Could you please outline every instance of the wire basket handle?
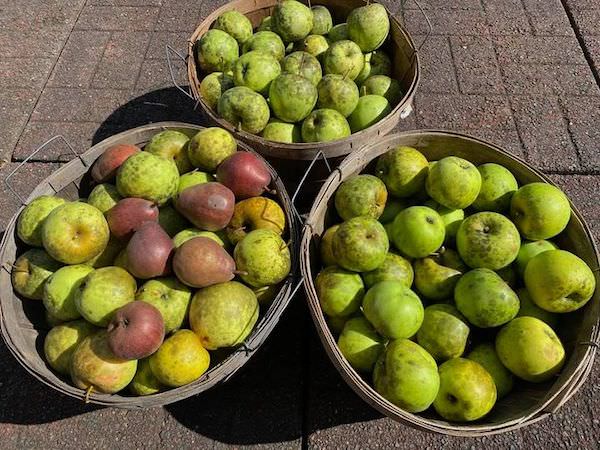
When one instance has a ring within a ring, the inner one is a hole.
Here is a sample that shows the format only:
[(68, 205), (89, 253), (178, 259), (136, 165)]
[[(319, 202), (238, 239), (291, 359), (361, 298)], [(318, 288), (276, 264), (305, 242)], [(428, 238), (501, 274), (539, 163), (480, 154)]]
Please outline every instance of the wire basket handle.
[(182, 87), (176, 80), (173, 64), (171, 58), (171, 54), (174, 54), (179, 60), (179, 61), (185, 65), (187, 62), (187, 58), (180, 53), (169, 45), (167, 44), (165, 47), (166, 56), (169, 72), (173, 85), (186, 96), (195, 101), (197, 101), (190, 92)]

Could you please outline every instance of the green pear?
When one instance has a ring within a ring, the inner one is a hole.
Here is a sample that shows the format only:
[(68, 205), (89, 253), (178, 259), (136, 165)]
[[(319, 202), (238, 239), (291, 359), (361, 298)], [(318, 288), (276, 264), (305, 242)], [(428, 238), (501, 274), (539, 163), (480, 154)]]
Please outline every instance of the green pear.
[(253, 32), (252, 24), (246, 16), (239, 12), (234, 10), (230, 10), (220, 14), (214, 23), (213, 28), (224, 31), (230, 35), (241, 45), (245, 42), (252, 36)]
[(414, 279), (414, 272), (411, 263), (406, 259), (401, 256), (394, 253), (388, 252), (382, 265), (372, 271), (362, 273), (362, 275), (365, 285), (369, 288), (382, 281), (398, 281), (410, 288)]
[(330, 11), (326, 7), (321, 5), (312, 6), (311, 10), (313, 14), (313, 26), (310, 32), (311, 34), (324, 35), (330, 32), (333, 26), (333, 20)]
[(378, 335), (374, 328), (363, 316), (352, 318), (346, 322), (338, 339), (338, 346), (342, 354), (348, 361), (355, 370), (367, 372), (371, 372), (377, 360), (384, 349), (384, 339)]
[(414, 148), (405, 146), (399, 146), (385, 153), (378, 158), (376, 168), (376, 175), (383, 180), (390, 194), (397, 197), (409, 197), (424, 189), (425, 181), (427, 177), (428, 169), (428, 162), (424, 155)]
[(177, 167), (179, 174), (183, 174), (191, 171), (193, 167), (187, 155), (187, 148), (190, 138), (185, 134), (175, 130), (166, 130), (154, 135), (144, 148), (145, 151), (167, 159), (172, 159)]
[(500, 213), (508, 211), (510, 207), (510, 202), (513, 195), (518, 190), (518, 185), (516, 179), (510, 171), (501, 165), (493, 163), (479, 165), (477, 168), (480, 173), (482, 182), (480, 191), (476, 199), (471, 206), (479, 211), (492, 211)]
[(347, 220), (354, 217), (365, 216), (376, 219), (383, 213), (387, 199), (387, 189), (383, 182), (378, 178), (369, 174), (352, 175), (340, 184), (336, 192), (335, 197), (335, 206), (338, 213), (342, 219)]
[(515, 263), (519, 275), (523, 278), (527, 264), (532, 258), (538, 254), (548, 250), (553, 250), (558, 249), (558, 246), (552, 242), (545, 240), (539, 240), (535, 241), (522, 241)]
[(201, 97), (208, 106), (213, 110), (217, 109), (218, 102), (223, 93), (234, 86), (233, 78), (229, 74), (225, 74), (222, 72), (213, 72), (204, 77), (200, 83), (199, 90)]
[(365, 54), (365, 60), (362, 71), (359, 74), (355, 80), (356, 84), (360, 86), (371, 76), (382, 75), (391, 76), (392, 72), (392, 64), (388, 55), (383, 50), (377, 50)]
[(364, 63), (364, 56), (359, 46), (351, 40), (340, 40), (331, 44), (327, 50), (322, 56), (322, 66), (325, 74), (337, 74), (353, 80), (359, 75), (362, 70)]
[(433, 304), (424, 309), (424, 313), (423, 322), (417, 333), (417, 342), (438, 361), (443, 361), (459, 357), (464, 353), (470, 330), (465, 319), (454, 306), (447, 304)]
[(320, 64), (316, 57), (309, 53), (304, 51), (294, 51), (294, 52), (285, 57), (281, 64), (282, 72), (300, 75), (311, 81), (313, 85), (317, 86), (322, 78), (322, 69)]
[(324, 267), (325, 267), (337, 264), (335, 258), (333, 255), (332, 243), (333, 237), (335, 233), (339, 227), (339, 223), (327, 229), (323, 234), (321, 238), (320, 245), (320, 249), (321, 261)]
[(281, 67), (277, 59), (271, 53), (267, 53), (258, 50), (254, 50), (243, 54), (235, 63), (233, 67), (233, 77), (236, 86), (245, 86), (263, 95), (268, 93), (271, 82), (281, 74)]
[(167, 205), (159, 209), (159, 215), (158, 220), (159, 224), (168, 235), (172, 237), (178, 233), (185, 229), (190, 225), (189, 221), (176, 211), (173, 206)]
[(280, 35), (284, 42), (293, 42), (304, 38), (309, 34), (313, 27), (313, 13), (309, 7), (295, 0), (284, 0), (275, 4), (272, 14), (272, 29)]
[(516, 291), (520, 301), (520, 308), (517, 317), (527, 316), (534, 317), (544, 322), (555, 330), (559, 320), (558, 314), (547, 311), (539, 307), (532, 301), (529, 293), (526, 288), (521, 288)]
[(33, 200), (23, 209), (18, 218), (16, 228), (18, 237), (25, 243), (31, 246), (42, 247), (42, 229), (43, 223), (47, 216), (57, 207), (62, 205), (67, 201), (62, 198), (50, 195), (43, 195)]
[(233, 64), (239, 58), (239, 47), (237, 42), (230, 34), (218, 29), (211, 29), (202, 35), (196, 42), (195, 46), (197, 62), (204, 73), (219, 72), (226, 72), (230, 70)]
[(414, 413), (425, 411), (433, 402), (437, 396), (440, 385), (440, 379), (435, 361), (430, 354), (417, 344), (407, 339), (397, 339), (389, 343), (377, 362), (374, 369), (373, 378), (375, 390), (387, 400), (406, 411)]
[(477, 346), (467, 355), (467, 359), (474, 361), (481, 365), (492, 377), (496, 387), (498, 400), (504, 397), (513, 389), (514, 378), (510, 371), (504, 366), (498, 357), (494, 345), (490, 343), (482, 343)]
[(481, 328), (491, 328), (507, 323), (517, 315), (520, 304), (517, 295), (499, 275), (488, 269), (480, 268), (469, 271), (458, 280), (454, 292), (454, 298), (457, 308), (467, 319), (472, 324)]
[(407, 202), (397, 199), (388, 197), (387, 201), (382, 214), (378, 219), (383, 225), (393, 222), (397, 214), (408, 206)]
[(347, 118), (353, 112), (357, 105), (359, 100), (359, 93), (358, 88), (354, 82), (350, 79), (338, 74), (326, 74), (319, 82), (317, 86), (318, 94), (317, 107), (322, 108), (334, 109)]
[(435, 164), (430, 167), (425, 186), (429, 196), (442, 205), (452, 209), (463, 209), (472, 204), (476, 199), (479, 194), (481, 186), (481, 175), (475, 166), (467, 160), (453, 156), (449, 156), (441, 159)]
[(261, 51), (273, 55), (278, 61), (284, 58), (285, 54), (285, 46), (279, 35), (272, 31), (264, 30), (263, 31), (259, 31), (250, 37), (243, 45), (243, 53), (247, 53), (251, 51)]
[(234, 250), (234, 257), (237, 269), (243, 281), (248, 284), (254, 287), (259, 287), (276, 284), (280, 282), (287, 277), (291, 269), (290, 250), (279, 234), (269, 229), (256, 229), (248, 233), (236, 246)]
[(439, 214), (432, 209), (424, 206), (412, 206), (401, 211), (394, 220), (392, 227), (392, 235), (394, 244), (400, 251), (403, 254), (413, 258), (423, 258), (438, 250), (444, 241), (445, 233), (445, 226)]
[(384, 6), (378, 3), (372, 3), (352, 10), (347, 18), (348, 34), (350, 39), (358, 44), (362, 52), (371, 52), (381, 46), (387, 37), (390, 29), (390, 23), (387, 11)]
[(146, 358), (138, 361), (138, 365), (136, 373), (129, 385), (130, 391), (135, 395), (142, 396), (154, 394), (159, 392), (164, 388), (152, 372), (148, 358)]
[(263, 130), (261, 135), (264, 139), (277, 142), (294, 143), (302, 142), (301, 127), (299, 124), (284, 122), (271, 116), (269, 122)]
[(334, 235), (332, 243), (333, 255), (339, 265), (345, 269), (360, 272), (365, 272), (373, 270), (382, 265), (389, 248), (389, 241), (385, 229), (377, 220), (370, 217), (362, 216), (364, 217), (355, 217), (342, 223)]
[(345, 270), (336, 266), (329, 266), (322, 270), (317, 276), (315, 280), (315, 284), (317, 293), (321, 307), (325, 313), (330, 317), (347, 317), (359, 310), (364, 294), (364, 284), (359, 274)]
[(61, 267), (61, 264), (53, 259), (43, 250), (34, 248), (27, 251), (17, 258), (12, 267), (11, 274), (12, 285), (15, 291), (20, 295), (26, 298), (37, 300), (42, 300), (45, 282), (51, 275)]
[(436, 301), (443, 300), (453, 296), (455, 286), (460, 278), (467, 269), (460, 259), (455, 251), (450, 249), (444, 249), (440, 254), (420, 259), (414, 260), (415, 287), (422, 296), (428, 299)]
[(377, 95), (382, 96), (387, 99), (391, 106), (393, 107), (399, 103), (403, 96), (402, 88), (398, 80), (385, 75), (373, 75), (369, 77), (361, 84), (359, 92), (361, 96), (370, 95)]
[(192, 296), (190, 288), (181, 283), (176, 277), (163, 277), (146, 281), (138, 290), (135, 295), (135, 300), (147, 302), (157, 308), (162, 315), (166, 334), (181, 328), (187, 316), (189, 306)]
[(497, 334), (495, 347), (499, 358), (503, 365), (518, 377), (531, 382), (542, 382), (553, 378), (561, 369), (565, 360), (565, 353), (562, 343), (550, 326), (538, 319), (533, 317), (524, 316), (515, 318), (502, 328)]
[(364, 297), (362, 305), (364, 315), (381, 335), (390, 339), (409, 338), (418, 331), (423, 321), (424, 309), (419, 297), (402, 283), (397, 281), (383, 281), (376, 284), (368, 290)]
[(386, 98), (378, 95), (366, 95), (361, 97), (360, 96), (356, 107), (347, 119), (354, 134), (373, 125), (381, 120), (391, 112), (391, 108), (390, 104)]
[[(237, 143), (234, 137), (228, 131), (218, 127), (210, 127), (202, 130), (192, 137), (189, 143), (187, 151), (189, 159), (194, 166), (202, 169), (208, 172), (215, 172), (219, 164), (237, 151)], [(176, 192), (177, 197), (187, 187), (206, 182), (213, 181), (215, 178), (207, 173), (199, 172), (193, 172), (189, 176), (178, 178), (178, 186)]]
[(70, 372), (71, 360), (73, 353), (77, 347), (85, 338), (99, 330), (95, 327), (84, 320), (78, 320), (65, 323), (55, 326), (49, 331), (44, 340), (44, 352), (45, 358), (49, 365), (56, 371), (67, 376)]
[(445, 226), (445, 242), (451, 244), (455, 244), (456, 235), (461, 224), (465, 217), (464, 209), (454, 209), (448, 208), (430, 199), (424, 203), (424, 205), (436, 211), (440, 215)]
[[(217, 110), (219, 115), (239, 130), (254, 134), (260, 133), (266, 126), (270, 117), (270, 113), (269, 106), (263, 96), (244, 86), (236, 86), (223, 93), (218, 103)], [(207, 167), (200, 167), (207, 169)]]
[(455, 358), (445, 362), (439, 367), (440, 387), (436, 398), (433, 404), (436, 411), (446, 420), (458, 422), (467, 422), (476, 420), (485, 416), (494, 407), (497, 397), (496, 387), (492, 377), (483, 366), (474, 361), (463, 358)]
[(315, 106), (317, 101), (317, 90), (313, 83), (309, 80), (300, 75), (288, 73), (284, 73), (273, 80), (269, 89), (269, 97), (270, 105), (276, 117), (286, 122), (298, 122), (306, 118)]
[(347, 25), (347, 23), (339, 23), (341, 24), (334, 25), (331, 29), (327, 35), (327, 37), (331, 43), (343, 40), (349, 40)]
[(75, 295), (80, 285), (88, 274), (94, 270), (91, 266), (83, 264), (78, 265), (64, 266), (56, 271), (46, 280), (43, 293), (43, 302), (46, 309), (53, 317), (62, 321), (74, 320), (82, 316), (76, 308), (75, 299)]

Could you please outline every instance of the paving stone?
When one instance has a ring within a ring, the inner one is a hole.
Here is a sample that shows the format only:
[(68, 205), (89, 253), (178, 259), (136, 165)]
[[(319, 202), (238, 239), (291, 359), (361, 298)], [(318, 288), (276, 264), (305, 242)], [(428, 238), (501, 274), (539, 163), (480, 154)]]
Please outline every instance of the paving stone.
[[(169, 2), (162, 6), (156, 29), (156, 30), (173, 32), (178, 31), (186, 32), (189, 36), (197, 27), (204, 16), (203, 11), (204, 1), (198, 5), (188, 2)], [(218, 7), (212, 2), (207, 2), (210, 9), (206, 15)]]
[(113, 33), (104, 50), (102, 58), (96, 69), (94, 77), (91, 84), (93, 88), (109, 88), (118, 89), (133, 88), (136, 83), (149, 41), (150, 33), (144, 32), (119, 32)]
[(595, 0), (566, 0), (566, 4), (568, 5), (570, 10), (589, 10), (591, 11), (600, 10), (600, 4)]
[(35, 103), (38, 94), (33, 89), (10, 89), (0, 89), (0, 122), (3, 124), (0, 128), (0, 161), (10, 161), (13, 148), (17, 142), (23, 128), (27, 122)]
[(516, 128), (514, 125), (510, 129), (487, 128), (475, 128), (462, 130), (468, 134), (477, 137), (496, 145), (501, 148), (517, 156), (522, 158), (525, 156), (525, 152)]
[(494, 35), (506, 35), (527, 33), (531, 33), (531, 27), (524, 9), (521, 0), (482, 0), (489, 27), (490, 33)]
[(535, 34), (542, 35), (565, 35), (569, 36), (574, 34), (563, 6), (560, 0), (546, 0), (542, 2), (535, 0), (522, 0), (526, 12)]
[(89, 0), (85, 3), (88, 5), (101, 6), (160, 6), (164, 3), (168, 3), (170, 0), (162, 1), (164, 0)]
[(165, 49), (166, 45), (170, 45), (174, 49), (178, 51), (184, 56), (187, 52), (187, 43), (191, 33), (181, 32), (154, 32), (151, 37), (149, 46), (146, 57), (148, 59), (166, 59), (166, 51)]
[[(458, 93), (458, 87), (448, 37), (444, 36), (437, 36), (431, 35), (419, 53), (421, 65), (421, 78), (418, 92), (437, 93)], [(415, 42), (420, 42), (423, 36), (418, 35), (414, 36)]]
[(140, 31), (153, 30), (159, 13), (159, 7), (148, 7), (122, 6), (118, 7), (106, 6), (90, 6), (85, 6), (75, 26), (75, 29), (84, 30), (93, 30), (104, 31), (108, 30), (121, 31)]
[(550, 177), (557, 185), (563, 189), (577, 208), (587, 221), (596, 221), (600, 220), (600, 204), (597, 200), (598, 192), (600, 192), (600, 175), (550, 175)]
[(103, 53), (111, 35), (111, 32), (93, 31), (73, 31), (69, 37), (58, 61), (49, 80), (48, 85), (54, 87), (89, 87), (95, 71), (102, 58)]
[(504, 89), (498, 66), (494, 49), (492, 42), (489, 38), (474, 36), (451, 36), (450, 41), (452, 53), (461, 92), (469, 94), (485, 94), (504, 93)]
[(600, 36), (598, 37), (590, 36), (586, 36), (584, 40), (591, 57), (594, 66), (597, 73), (600, 68)]
[(37, 121), (44, 121), (55, 122), (59, 121), (70, 122), (86, 121), (101, 122), (123, 103), (127, 97), (127, 93), (121, 90), (103, 89), (81, 89), (59, 88), (46, 88), (40, 97), (39, 101), (32, 115), (32, 120)]
[(595, 14), (591, 14), (589, 10), (575, 10), (571, 12), (580, 31), (583, 36), (593, 35), (600, 36), (600, 24), (598, 23), (598, 19)]
[[(451, 35), (488, 35), (488, 28), (485, 15), (481, 10), (429, 10), (427, 14), (432, 24), (434, 34)], [(416, 34), (427, 34), (428, 30), (427, 23), (419, 10), (408, 10), (404, 12), (405, 24), (410, 32)]]
[(519, 133), (524, 144), (528, 161), (543, 170), (559, 171), (580, 169), (577, 152), (569, 136), (567, 125), (560, 106), (556, 97), (548, 96), (515, 96), (510, 99)]
[(600, 170), (600, 99), (597, 97), (593, 98), (587, 97), (567, 97), (560, 100), (564, 106), (569, 120), (569, 129), (573, 140), (580, 154), (582, 167), (583, 171), (596, 171)]
[(0, 57), (0, 88), (32, 88), (36, 90), (41, 90), (49, 75), (55, 60), (52, 58), (4, 58)]
[(502, 67), (505, 89), (512, 94), (534, 94), (553, 93), (559, 95), (578, 95), (595, 96), (600, 95), (600, 90), (596, 84), (588, 65), (558, 65), (546, 64), (542, 65), (524, 64), (507, 64)]
[(0, 57), (21, 58), (29, 58), (38, 57), (45, 58), (58, 56), (64, 42), (68, 35), (68, 30), (39, 30), (25, 29), (18, 32), (5, 27), (0, 27)]
[(493, 37), (498, 55), (498, 61), (501, 68), (504, 64), (517, 63), (544, 64), (586, 64), (584, 56), (574, 35), (568, 37), (524, 36), (509, 36)]
[[(422, 8), (426, 10), (433, 9), (447, 10), (450, 9), (474, 9), (476, 10), (481, 9), (481, 0), (462, 0), (458, 2), (443, 0), (419, 0), (418, 2)], [(408, 10), (419, 9), (416, 2), (412, 0), (406, 0), (403, 8)], [(393, 2), (397, 4), (401, 2)]]
[(86, 0), (20, 0), (18, 1), (7, 1), (2, 4), (2, 13), (0, 16), (0, 28), (16, 30), (31, 29), (38, 31), (59, 30), (57, 31), (69, 30), (73, 24)]

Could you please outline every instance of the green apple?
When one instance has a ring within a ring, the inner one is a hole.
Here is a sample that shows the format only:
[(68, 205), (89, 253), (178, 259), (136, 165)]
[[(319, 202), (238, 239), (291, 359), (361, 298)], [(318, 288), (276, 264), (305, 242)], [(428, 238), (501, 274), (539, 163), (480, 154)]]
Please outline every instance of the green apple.
[(494, 345), (490, 343), (482, 343), (475, 347), (466, 357), (470, 360), (474, 361), (481, 365), (492, 377), (496, 387), (498, 400), (504, 397), (513, 389), (514, 378), (510, 371), (504, 366), (498, 357)]
[(195, 46), (196, 50), (196, 57), (201, 70), (206, 73), (217, 72), (226, 72), (230, 70), (233, 64), (239, 58), (239, 47), (237, 42), (230, 34), (218, 29), (211, 29), (198, 39)]
[(346, 321), (342, 331), (337, 342), (341, 353), (355, 370), (366, 372), (371, 372), (376, 362), (384, 349), (384, 340), (364, 317), (360, 316)]
[(364, 294), (364, 284), (359, 274), (341, 268), (336, 266), (329, 266), (322, 270), (317, 276), (315, 282), (316, 289), (320, 304), (325, 314), (331, 317), (347, 317), (359, 310)]
[(518, 377), (531, 382), (542, 382), (553, 378), (561, 369), (565, 360), (565, 353), (562, 343), (550, 326), (537, 318), (525, 316), (515, 318), (501, 329), (497, 334), (495, 347), (498, 356), (503, 365)]
[(397, 281), (381, 281), (370, 288), (364, 296), (362, 306), (364, 315), (381, 335), (390, 339), (410, 338), (420, 329), (424, 316), (424, 309), (420, 299), (411, 289), (406, 287), (404, 283)]
[(366, 286), (369, 288), (382, 281), (398, 281), (410, 288), (414, 279), (414, 272), (410, 262), (401, 256), (394, 253), (388, 252), (382, 265), (372, 271), (364, 272), (362, 276)]
[(333, 109), (341, 113), (344, 117), (348, 117), (354, 110), (358, 104), (359, 96), (358, 88), (353, 81), (338, 74), (329, 74), (324, 76), (318, 84), (317, 88), (318, 92), (318, 97), (317, 106), (320, 108), (326, 108)]
[(82, 316), (76, 308), (75, 299), (75, 294), (80, 285), (88, 274), (94, 270), (91, 266), (83, 264), (78, 265), (64, 266), (52, 274), (45, 282), (43, 296), (43, 302), (46, 309), (53, 317), (62, 321), (74, 320)]
[(510, 202), (513, 195), (518, 190), (518, 185), (516, 179), (510, 171), (501, 165), (493, 163), (479, 165), (477, 168), (480, 173), (482, 182), (480, 191), (476, 199), (471, 206), (479, 211), (492, 211), (502, 213), (508, 211), (510, 207)]
[(129, 389), (134, 395), (141, 396), (155, 394), (164, 389), (164, 387), (154, 375), (151, 369), (148, 358), (139, 360), (136, 373), (129, 385)]
[(412, 258), (423, 258), (438, 250), (444, 241), (445, 233), (445, 226), (441, 218), (437, 212), (430, 208), (423, 206), (412, 206), (401, 211), (396, 217), (393, 222), (392, 229), (392, 240), (401, 253)]
[(429, 353), (417, 344), (407, 339), (397, 339), (389, 343), (375, 365), (373, 379), (375, 390), (387, 400), (406, 411), (413, 413), (425, 411), (433, 402), (437, 395), (440, 385), (440, 379), (435, 361)]
[(373, 270), (379, 267), (385, 260), (386, 255), (389, 249), (389, 243), (385, 229), (377, 220), (370, 217), (363, 216), (361, 217), (355, 217), (342, 223), (334, 235), (332, 243), (333, 254), (338, 264), (345, 269), (357, 272), (364, 272)]
[(221, 14), (213, 24), (213, 28), (224, 31), (230, 35), (241, 45), (245, 42), (252, 36), (253, 32), (252, 24), (246, 16), (235, 10), (230, 10)]
[(311, 7), (313, 15), (313, 26), (310, 32), (311, 34), (322, 35), (329, 33), (332, 28), (333, 24), (333, 20), (330, 12), (325, 6), (320, 5)]
[(444, 363), (439, 367), (440, 385), (439, 391), (433, 404), (436, 411), (446, 420), (458, 422), (465, 422), (477, 420), (485, 416), (494, 407), (497, 397), (496, 387), (492, 377), (485, 368), (476, 362), (465, 358), (454, 358)]
[(388, 55), (381, 50), (377, 50), (365, 54), (365, 62), (362, 70), (355, 80), (357, 85), (362, 85), (369, 77), (379, 75), (391, 76), (392, 72), (392, 64)]
[(263, 95), (268, 93), (271, 82), (281, 74), (281, 67), (278, 61), (272, 54), (261, 51), (254, 50), (243, 54), (235, 63), (233, 67), (233, 75), (235, 86), (245, 86)]
[(388, 197), (385, 207), (382, 214), (378, 219), (383, 225), (393, 222), (397, 214), (408, 206), (406, 201)]
[[(221, 162), (233, 154), (237, 151), (237, 143), (234, 137), (228, 131), (218, 127), (209, 127), (200, 131), (191, 138), (187, 149), (189, 159), (194, 166), (202, 169), (208, 172), (214, 173)], [(200, 172), (193, 173), (178, 179), (178, 184), (176, 192), (176, 197), (186, 188), (204, 182), (214, 181), (214, 177)]]
[(535, 182), (523, 186), (512, 196), (510, 207), (510, 216), (524, 238), (531, 240), (549, 239), (561, 233), (566, 227), (570, 219), (571, 213), (570, 205), (566, 195), (558, 188), (547, 183)]
[(348, 118), (348, 122), (353, 133), (363, 130), (378, 122), (391, 112), (391, 108), (388, 100), (384, 97), (376, 95), (366, 95), (359, 98), (356, 108), (353, 111)]
[(276, 118), (272, 117), (269, 122), (263, 130), (261, 134), (263, 138), (271, 141), (289, 143), (295, 143), (302, 142), (301, 127), (299, 124), (284, 122)]
[(517, 295), (500, 276), (491, 270), (483, 268), (470, 270), (458, 280), (454, 292), (454, 298), (457, 309), (464, 315), (471, 324), (481, 328), (490, 328), (502, 325), (510, 321), (518, 314), (520, 303)]
[(12, 286), (17, 293), (26, 298), (37, 300), (42, 300), (43, 296), (44, 283), (51, 275), (61, 267), (60, 263), (53, 259), (42, 249), (33, 248), (28, 250), (18, 257), (12, 267), (11, 276)]
[(98, 328), (83, 320), (77, 320), (55, 326), (49, 331), (44, 340), (44, 356), (51, 368), (63, 375), (70, 375), (71, 360), (73, 353), (79, 344), (88, 336), (98, 331)]
[(120, 167), (117, 173), (116, 185), (119, 192), (123, 197), (136, 197), (145, 199), (154, 202), (160, 206), (166, 203), (176, 192), (180, 175), (176, 165), (173, 161), (153, 154), (145, 151), (132, 154)]
[(283, 0), (275, 5), (272, 14), (272, 26), (274, 31), (278, 33), (285, 42), (294, 42), (304, 38), (310, 33), (313, 27), (313, 13), (309, 7), (295, 0)]
[(269, 229), (257, 229), (249, 232), (242, 240), (237, 243), (233, 254), (237, 269), (242, 280), (247, 284), (253, 287), (261, 287), (276, 284), (280, 282), (287, 277), (291, 269), (290, 250), (286, 244), (278, 233)]
[(346, 220), (360, 216), (365, 216), (377, 219), (383, 213), (387, 198), (387, 191), (383, 182), (378, 178), (369, 174), (361, 174), (348, 177), (338, 188), (335, 194), (335, 206), (338, 213), (342, 219)]
[(317, 58), (321, 58), (328, 48), (329, 44), (328, 40), (324, 36), (320, 35), (311, 35), (313, 34), (307, 36), (303, 39), (296, 42), (293, 48), (296, 51), (300, 51), (308, 53)]
[(452, 297), (456, 284), (464, 272), (467, 270), (455, 251), (449, 248), (442, 251), (437, 255), (430, 256), (420, 259), (414, 260), (415, 286), (419, 293), (424, 297), (431, 300), (443, 300)]
[(172, 159), (177, 167), (179, 174), (183, 174), (194, 169), (187, 155), (187, 148), (190, 138), (185, 134), (175, 130), (165, 130), (153, 136), (149, 143), (144, 147), (144, 151), (169, 159)]
[(423, 190), (428, 171), (428, 162), (424, 155), (413, 147), (399, 146), (386, 152), (377, 159), (375, 174), (383, 180), (390, 194), (397, 197), (410, 197)]
[(230, 89), (223, 94), (219, 100), (217, 109), (220, 116), (238, 129), (254, 134), (260, 133), (266, 126), (270, 117), (270, 113), (269, 106), (263, 96), (244, 86), (237, 86)]
[(527, 265), (532, 258), (538, 254), (548, 250), (553, 250), (558, 249), (558, 246), (552, 242), (545, 240), (538, 240), (536, 241), (523, 241), (519, 250), (515, 263), (519, 275), (523, 277)]
[(252, 51), (261, 51), (273, 55), (278, 61), (284, 58), (285, 54), (285, 47), (283, 42), (277, 34), (271, 31), (259, 31), (250, 37), (243, 45), (243, 54)]
[(347, 23), (341, 23), (332, 27), (327, 36), (327, 37), (331, 43), (343, 40), (349, 40), (347, 25)]
[(463, 209), (472, 204), (478, 196), (481, 186), (481, 175), (475, 166), (467, 160), (453, 156), (449, 156), (441, 159), (429, 168), (428, 176), (425, 184), (426, 190), (429, 196), (442, 205), (452, 209)]
[(322, 70), (319, 62), (316, 57), (304, 51), (295, 51), (284, 58), (281, 65), (282, 72), (300, 75), (306, 78), (314, 84), (315, 86), (318, 85), (322, 77)]
[(402, 89), (398, 80), (385, 75), (372, 75), (365, 80), (361, 85), (359, 92), (361, 96), (370, 95), (379, 95), (385, 97), (389, 102), (392, 107), (399, 103), (403, 95), (402, 93)]
[(464, 352), (467, 342), (470, 330), (465, 319), (454, 306), (447, 304), (434, 304), (425, 308), (423, 320), (422, 324), (417, 333), (417, 342), (434, 357), (437, 361), (443, 361), (454, 358), (460, 357)]
[(541, 308), (549, 312), (564, 313), (574, 311), (584, 306), (593, 296), (596, 285), (595, 277), (589, 266), (581, 259), (572, 253), (562, 250), (550, 250), (538, 254), (531, 259), (527, 265), (524, 275), (525, 285), (534, 303)]
[(380, 47), (388, 36), (390, 25), (388, 14), (384, 6), (378, 3), (373, 3), (365, 6), (353, 9), (347, 17), (348, 34), (350, 39), (358, 44), (362, 52), (371, 52)]
[(181, 328), (187, 316), (189, 304), (191, 300), (192, 294), (191, 290), (174, 277), (163, 277), (146, 281), (137, 291), (135, 295), (135, 300), (147, 302), (157, 308), (162, 315), (166, 334)]
[(322, 57), (323, 70), (325, 74), (336, 74), (341, 75), (352, 80), (356, 79), (362, 70), (364, 63), (364, 56), (359, 46), (351, 40), (341, 40), (331, 44)]
[(440, 216), (445, 226), (445, 242), (452, 244), (455, 242), (456, 235), (461, 224), (465, 216), (464, 210), (460, 209), (454, 209), (448, 208), (430, 199), (423, 204), (429, 207), (437, 212)]
[(316, 104), (317, 98), (317, 89), (309, 80), (300, 75), (285, 73), (275, 79), (271, 84), (269, 91), (269, 95), (270, 105), (275, 115), (280, 119), (287, 122), (297, 122), (302, 120), (309, 115)]
[(116, 186), (108, 183), (102, 183), (94, 187), (88, 197), (87, 203), (96, 208), (105, 214), (121, 200), (122, 196), (118, 192)]
[(228, 74), (221, 72), (213, 72), (204, 77), (200, 83), (199, 89), (201, 97), (204, 101), (212, 110), (216, 110), (219, 100), (223, 93), (234, 86), (233, 78)]
[(325, 267), (337, 264), (335, 258), (333, 255), (332, 243), (333, 237), (339, 226), (338, 224), (332, 226), (325, 231), (321, 237), (320, 243), (319, 245), (320, 249), (321, 261), (324, 267)]
[(62, 205), (67, 201), (62, 198), (50, 195), (43, 195), (33, 200), (23, 209), (18, 218), (16, 228), (18, 237), (25, 243), (31, 246), (42, 247), (42, 231), (43, 223), (47, 216), (57, 207)]
[(315, 109), (304, 120), (301, 128), (302, 136), (304, 142), (326, 142), (341, 139), (350, 136), (351, 132), (350, 127), (345, 117), (339, 112), (334, 109)]
[(110, 234), (108, 224), (103, 214), (96, 208), (88, 204), (80, 202), (70, 202), (57, 207), (48, 215), (43, 224), (42, 231), (42, 241), (45, 249), (52, 258), (66, 264), (78, 264), (89, 260), (103, 252), (108, 243)]
[(497, 270), (507, 266), (515, 260), (518, 254), (520, 246), (520, 236), (518, 230), (511, 221), (501, 214), (493, 212), (480, 212), (470, 216), (463, 220), (458, 229), (456, 237), (457, 248), (462, 259), (472, 268), (485, 268)]
[(224, 233), (223, 235), (221, 232), (213, 232), (201, 230), (194, 228), (188, 228), (183, 230), (176, 234), (173, 238), (173, 243), (176, 248), (181, 246), (185, 242), (193, 238), (198, 237), (206, 237), (212, 239), (220, 245), (224, 247), (226, 246)]
[(526, 288), (521, 288), (516, 291), (520, 301), (520, 308), (517, 317), (527, 316), (534, 317), (544, 322), (554, 329), (556, 328), (559, 320), (558, 314), (547, 311), (539, 307), (533, 302), (529, 293)]

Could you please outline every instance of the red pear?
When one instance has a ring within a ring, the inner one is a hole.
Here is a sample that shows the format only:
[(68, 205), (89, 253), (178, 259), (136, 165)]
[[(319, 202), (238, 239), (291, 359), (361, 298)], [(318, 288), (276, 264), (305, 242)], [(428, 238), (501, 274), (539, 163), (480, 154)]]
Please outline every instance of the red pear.
[(131, 238), (126, 248), (127, 268), (131, 274), (140, 279), (147, 279), (159, 276), (170, 274), (170, 258), (174, 248), (172, 240), (157, 222), (144, 222), (138, 229)]
[(223, 249), (223, 247), (210, 238), (202, 237), (196, 237), (187, 241), (176, 250), (173, 260), (173, 270), (181, 282), (191, 287), (202, 288), (215, 284), (229, 281), (234, 278), (235, 262), (231, 256)]
[(101, 183), (109, 181), (115, 178), (117, 170), (123, 163), (128, 158), (135, 153), (141, 151), (139, 147), (129, 144), (120, 144), (109, 148), (96, 160), (91, 170), (91, 176), (97, 183)]
[(257, 156), (249, 152), (239, 151), (230, 156), (221, 163), (217, 169), (217, 177), (219, 181), (233, 191), (237, 199), (242, 199), (259, 196), (266, 190), (271, 181), (271, 174), (265, 163)]
[(138, 228), (144, 223), (148, 221), (158, 222), (159, 211), (157, 205), (150, 201), (140, 198), (125, 198), (120, 201), (106, 213), (106, 217), (110, 230), (111, 234), (120, 239), (129, 239)]
[(235, 198), (233, 192), (222, 184), (217, 182), (210, 182), (192, 186), (184, 190), (179, 196), (176, 201), (176, 209), (199, 229), (210, 231), (217, 231), (223, 229), (230, 221), (234, 212)]

